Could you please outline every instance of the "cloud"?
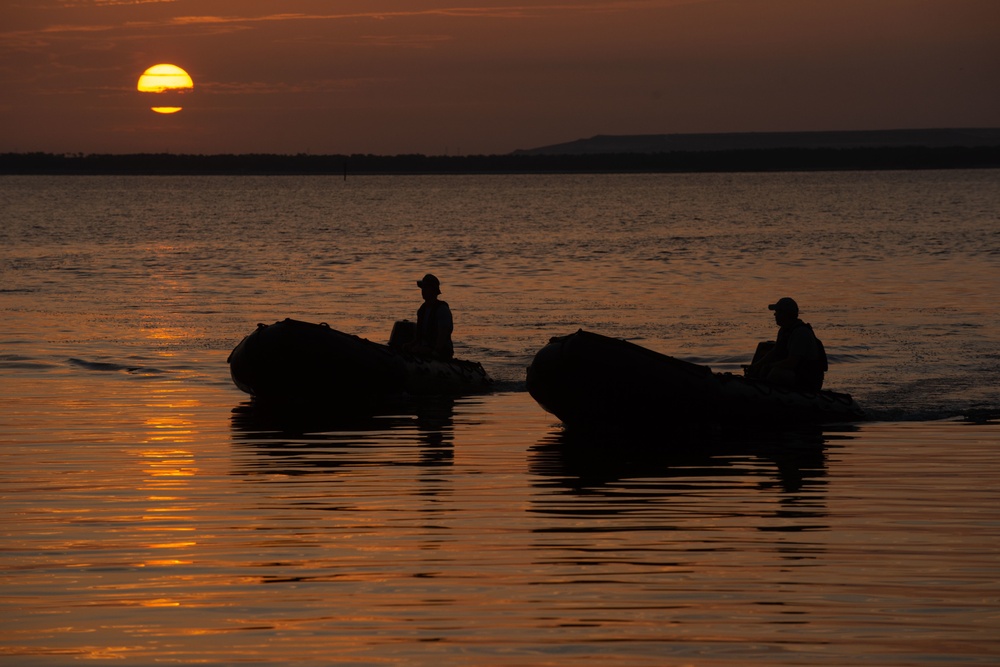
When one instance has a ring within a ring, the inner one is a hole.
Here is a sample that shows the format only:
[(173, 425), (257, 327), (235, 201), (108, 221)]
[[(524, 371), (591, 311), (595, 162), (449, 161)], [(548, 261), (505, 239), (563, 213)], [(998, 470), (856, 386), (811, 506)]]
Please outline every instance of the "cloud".
[(522, 19), (563, 12), (582, 13), (609, 12), (623, 12), (642, 9), (651, 9), (706, 2), (712, 0), (599, 0), (595, 2), (560, 3), (546, 4), (474, 7), (458, 6), (421, 9), (384, 11), (376, 10), (319, 14), (313, 13), (280, 13), (255, 16), (222, 16), (202, 15), (176, 17), (170, 22), (180, 24), (223, 23), (245, 23), (295, 21), (316, 21), (362, 19), (380, 20), (416, 17), (491, 18)]
[(419, 49), (429, 48), (438, 44), (455, 41), (452, 36), (444, 35), (431, 35), (414, 34), (410, 35), (373, 35), (360, 37), (360, 42), (369, 45), (377, 47), (385, 47)]
[[(710, 1), (706, 0), (599, 0), (594, 2), (562, 3), (527, 5), (498, 5), (479, 7), (458, 6), (389, 11), (371, 10), (348, 12), (318, 13), (285, 12), (269, 14), (216, 15), (212, 14), (175, 16), (167, 19), (142, 21), (130, 20), (119, 23), (77, 24), (56, 24), (33, 30), (23, 30), (0, 33), (0, 40), (39, 33), (49, 35), (101, 32), (120, 30), (142, 31), (171, 26), (211, 26), (300, 21), (327, 21), (364, 19), (379, 20), (420, 17), (481, 18), (522, 19), (535, 17), (545, 14), (570, 13), (625, 12), (640, 9), (651, 9)], [(172, 4), (177, 0), (92, 0), (88, 2), (66, 2), (63, 7), (105, 6), (110, 7), (155, 4)]]
[(152, 4), (168, 4), (176, 2), (178, 0), (65, 0), (60, 4), (61, 8), (72, 8), (81, 7), (85, 8), (92, 7), (125, 6)]
[(269, 95), (308, 94), (338, 92), (353, 90), (379, 82), (375, 80), (343, 78), (344, 79), (323, 79), (292, 83), (284, 82), (272, 82), (255, 81), (239, 82), (211, 82), (199, 83), (199, 90), (218, 95)]
[[(709, 1), (705, 0), (595, 0), (591, 2), (476, 6), (449, 6), (421, 9), (384, 11), (370, 10), (323, 13), (284, 12), (266, 14), (215, 14), (170, 16), (163, 18), (137, 20), (131, 11), (121, 22), (79, 23), (60, 22), (31, 29), (15, 29), (0, 33), (0, 51), (37, 51), (46, 49), (54, 40), (73, 40), (104, 33), (109, 40), (128, 41), (148, 38), (159, 33), (187, 29), (204, 36), (226, 34), (255, 29), (255, 25), (297, 22), (308, 23), (357, 20), (383, 21), (418, 18), (522, 20), (565, 13), (626, 12), (639, 9), (650, 9)], [(109, 8), (143, 5), (173, 4), (175, 0), (93, 0), (89, 2), (71, 1), (63, 3), (62, 8), (104, 7)], [(400, 38), (393, 43), (399, 46), (413, 47), (418, 46), (426, 47), (443, 38), (412, 36)], [(393, 42), (386, 38), (369, 42), (385, 46)], [(34, 18), (44, 18), (45, 12)]]

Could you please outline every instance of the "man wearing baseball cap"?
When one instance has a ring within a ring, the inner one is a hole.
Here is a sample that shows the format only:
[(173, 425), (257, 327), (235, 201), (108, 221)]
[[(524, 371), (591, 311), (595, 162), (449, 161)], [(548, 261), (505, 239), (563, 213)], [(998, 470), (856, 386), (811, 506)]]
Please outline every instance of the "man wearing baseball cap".
[(453, 347), (451, 336), (453, 329), (453, 320), (449, 305), (438, 298), (441, 292), (439, 278), (429, 273), (415, 283), (420, 287), (424, 302), (418, 310), (417, 316), (416, 339), (413, 348), (414, 352), (439, 359), (448, 360), (453, 358)]
[(799, 319), (799, 307), (795, 300), (789, 297), (782, 297), (777, 302), (768, 305), (768, 309), (774, 312), (774, 319), (779, 328), (775, 342), (768, 352), (760, 358), (756, 358), (746, 370), (748, 376), (804, 391), (815, 392), (822, 388), (825, 373), (828, 368), (826, 353), (822, 343), (815, 335), (811, 326)]

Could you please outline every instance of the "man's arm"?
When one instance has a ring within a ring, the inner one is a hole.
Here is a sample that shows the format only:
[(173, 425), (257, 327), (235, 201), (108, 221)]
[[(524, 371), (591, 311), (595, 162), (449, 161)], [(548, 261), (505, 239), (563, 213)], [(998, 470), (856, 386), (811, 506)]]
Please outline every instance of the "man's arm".
[(453, 318), (449, 307), (443, 306), (438, 308), (437, 319), (438, 317), (437, 328), (437, 339), (435, 342), (435, 350), (440, 351), (447, 351), (450, 346), (453, 329)]

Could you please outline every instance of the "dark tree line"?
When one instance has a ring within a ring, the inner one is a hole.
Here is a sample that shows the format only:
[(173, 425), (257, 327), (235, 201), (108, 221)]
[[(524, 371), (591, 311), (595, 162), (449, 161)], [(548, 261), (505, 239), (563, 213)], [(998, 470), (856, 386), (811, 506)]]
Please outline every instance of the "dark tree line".
[(343, 155), (218, 154), (214, 155), (180, 154), (83, 154), (15, 153), (0, 154), (0, 174), (291, 174), (491, 174), (514, 173), (634, 173), (847, 170), (896, 170), (1000, 167), (1000, 146), (939, 148), (913, 146), (876, 148), (800, 148), (720, 151), (572, 155), (530, 155), (516, 154), (455, 156), (401, 155), (388, 156), (365, 154)]

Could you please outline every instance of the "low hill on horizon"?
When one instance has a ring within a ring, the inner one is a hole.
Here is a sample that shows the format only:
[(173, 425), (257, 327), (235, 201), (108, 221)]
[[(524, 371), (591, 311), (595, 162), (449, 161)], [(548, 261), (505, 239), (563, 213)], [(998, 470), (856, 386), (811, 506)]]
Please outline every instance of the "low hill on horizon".
[(1000, 128), (839, 132), (799, 132), (647, 135), (624, 136), (602, 135), (566, 143), (497, 155), (437, 156), (432, 155), (312, 154), (96, 154), (0, 153), (0, 174), (337, 174), (342, 176), (368, 174), (630, 173), (917, 169), (1000, 168)]
[(943, 128), (939, 129), (914, 129), (859, 131), (768, 132), (635, 135), (601, 135), (553, 145), (512, 151), (512, 155), (573, 155), (669, 153), (674, 152), (709, 152), (743, 150), (890, 148), (907, 147), (936, 148), (971, 148), (1000, 146), (1000, 128)]

